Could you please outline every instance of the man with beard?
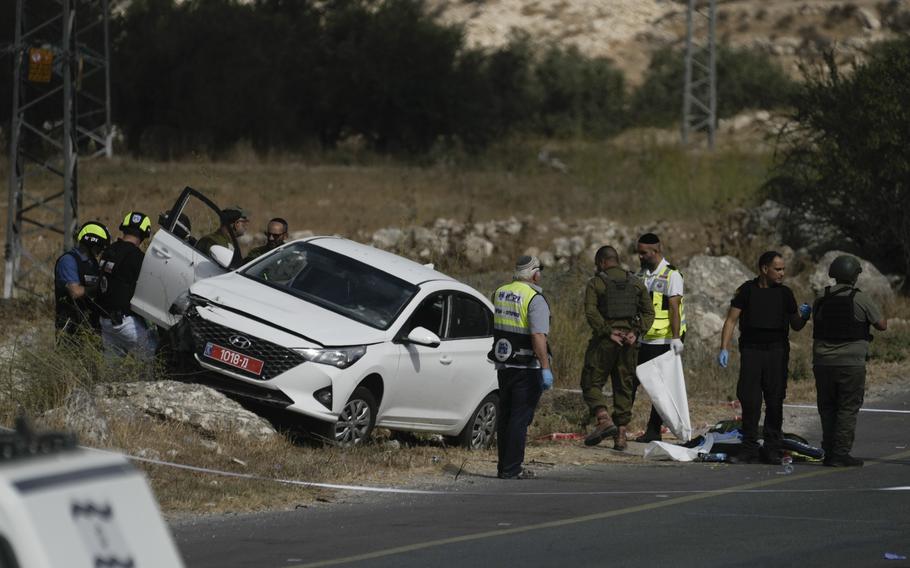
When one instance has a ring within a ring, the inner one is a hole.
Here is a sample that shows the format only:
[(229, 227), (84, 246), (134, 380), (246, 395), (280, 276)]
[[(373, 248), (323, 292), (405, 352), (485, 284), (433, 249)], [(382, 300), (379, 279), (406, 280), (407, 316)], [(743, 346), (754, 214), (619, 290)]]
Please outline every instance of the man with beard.
[[(742, 408), (742, 446), (739, 455), (731, 457), (731, 462), (750, 463), (761, 461), (779, 465), (781, 458), (783, 404), (786, 394), (790, 346), (788, 337), (790, 328), (797, 332), (805, 326), (812, 309), (807, 303), (798, 307), (792, 290), (784, 285), (785, 263), (779, 252), (769, 251), (761, 255), (758, 262), (759, 276), (742, 284), (733, 298), (723, 327), (721, 347), (717, 362), (725, 369), (729, 361), (729, 352), (735, 327), (739, 322), (740, 332), (739, 346), (741, 361), (737, 392)], [(764, 446), (759, 447), (758, 427), (763, 399), (765, 404), (765, 417), (763, 431)]]

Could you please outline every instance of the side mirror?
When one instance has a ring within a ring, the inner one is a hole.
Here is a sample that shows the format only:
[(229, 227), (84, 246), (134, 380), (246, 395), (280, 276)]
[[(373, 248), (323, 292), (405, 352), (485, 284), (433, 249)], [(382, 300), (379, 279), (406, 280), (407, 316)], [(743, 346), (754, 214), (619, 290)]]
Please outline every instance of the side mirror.
[(210, 249), (209, 254), (217, 264), (223, 268), (229, 268), (233, 259), (234, 253), (226, 247), (218, 245), (213, 245)]
[(411, 331), (407, 336), (406, 341), (413, 344), (422, 345), (433, 348), (439, 347), (441, 340), (437, 335), (423, 327), (419, 326)]

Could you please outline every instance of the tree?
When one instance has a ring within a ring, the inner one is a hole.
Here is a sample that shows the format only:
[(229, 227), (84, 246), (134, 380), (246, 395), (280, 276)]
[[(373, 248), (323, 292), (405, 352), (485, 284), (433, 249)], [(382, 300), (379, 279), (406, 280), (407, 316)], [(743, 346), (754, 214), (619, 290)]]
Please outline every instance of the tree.
[(856, 67), (851, 75), (843, 75), (829, 55), (826, 68), (810, 77), (794, 97), (793, 128), (784, 133), (771, 177), (763, 187), (767, 193), (792, 209), (815, 215), (837, 227), (859, 246), (863, 255), (878, 260), (886, 267), (906, 274), (910, 268), (910, 219), (906, 204), (910, 196), (910, 79), (910, 37), (882, 44), (874, 50), (867, 62)]

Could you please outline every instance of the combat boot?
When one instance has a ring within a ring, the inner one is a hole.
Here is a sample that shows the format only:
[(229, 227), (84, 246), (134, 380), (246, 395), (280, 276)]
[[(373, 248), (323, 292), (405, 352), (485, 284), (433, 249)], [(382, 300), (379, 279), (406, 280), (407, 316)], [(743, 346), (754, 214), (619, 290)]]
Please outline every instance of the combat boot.
[(598, 422), (593, 431), (585, 438), (584, 443), (587, 446), (595, 446), (608, 437), (615, 436), (618, 430), (617, 426), (613, 422), (609, 415), (605, 413), (597, 416)]
[(617, 432), (614, 437), (614, 449), (620, 451), (624, 451), (627, 447), (627, 435), (626, 426), (619, 426)]
[(862, 467), (865, 462), (861, 459), (855, 458), (848, 454), (831, 454), (830, 456), (826, 456), (823, 462), (824, 466), (835, 467)]

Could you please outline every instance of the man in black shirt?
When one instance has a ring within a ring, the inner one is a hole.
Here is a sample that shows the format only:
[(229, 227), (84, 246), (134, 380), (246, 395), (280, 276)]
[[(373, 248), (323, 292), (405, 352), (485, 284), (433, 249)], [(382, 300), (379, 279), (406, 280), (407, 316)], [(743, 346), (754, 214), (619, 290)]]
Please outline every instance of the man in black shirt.
[(97, 302), (101, 311), (102, 339), (106, 356), (110, 357), (125, 356), (128, 352), (141, 359), (148, 360), (154, 358), (155, 344), (144, 320), (132, 313), (130, 305), (141, 270), (144, 254), (139, 246), (150, 234), (151, 221), (147, 216), (139, 212), (129, 212), (119, 227), (123, 235), (105, 251), (101, 258), (100, 294)]
[[(737, 394), (742, 406), (742, 451), (734, 461), (752, 463), (761, 460), (767, 463), (780, 463), (782, 435), (783, 403), (786, 393), (789, 357), (789, 330), (799, 331), (806, 325), (811, 309), (806, 303), (798, 307), (792, 291), (782, 283), (785, 272), (785, 262), (777, 251), (767, 251), (759, 259), (759, 277), (746, 282), (737, 289), (723, 327), (721, 349), (718, 359), (720, 366), (726, 368), (728, 364), (730, 347), (735, 326), (739, 321), (740, 333), (739, 345), (741, 358), (740, 374), (737, 386)], [(758, 428), (763, 397), (765, 404), (765, 418), (763, 432), (764, 444), (759, 451)]]

